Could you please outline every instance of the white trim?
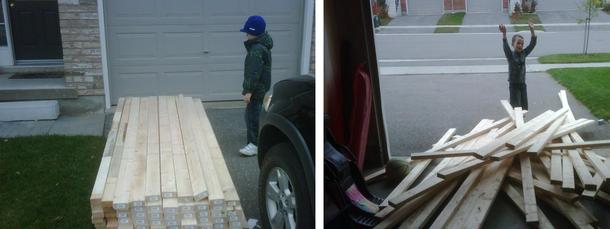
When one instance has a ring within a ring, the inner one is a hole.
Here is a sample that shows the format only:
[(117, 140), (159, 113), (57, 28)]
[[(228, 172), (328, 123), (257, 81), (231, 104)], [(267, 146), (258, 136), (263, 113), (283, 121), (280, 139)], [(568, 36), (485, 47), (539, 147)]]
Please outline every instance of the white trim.
[(9, 51), (8, 50), (9, 58), (9, 66), (11, 66), (15, 64), (14, 51), (13, 46), (13, 42), (11, 30), (11, 22), (9, 17), (8, 6), (7, 0), (1, 0), (2, 7), (4, 16), (5, 26), (5, 30), (7, 38), (7, 42)]
[(300, 71), (301, 75), (310, 74), (309, 69), (311, 58), (311, 44), (312, 32), (314, 16), (314, 0), (305, 0), (304, 4), (303, 27), (302, 51), (301, 54), (301, 62)]
[(105, 28), (104, 0), (97, 0), (98, 16), (99, 27), (100, 39), (100, 47), (102, 58), (101, 57), (102, 63), (102, 71), (103, 77), (104, 93), (106, 108), (108, 110), (111, 106), (109, 84), (108, 64), (107, 47)]

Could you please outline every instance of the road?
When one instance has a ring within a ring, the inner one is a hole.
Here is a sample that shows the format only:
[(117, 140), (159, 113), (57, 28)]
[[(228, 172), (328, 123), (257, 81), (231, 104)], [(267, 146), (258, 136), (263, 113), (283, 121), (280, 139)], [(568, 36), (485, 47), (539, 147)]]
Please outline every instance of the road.
[[(503, 58), (501, 38), (501, 34), (499, 33), (463, 33), (441, 34), (428, 33), (426, 34), (377, 34), (375, 38), (377, 54), (382, 66), (384, 60), (443, 59), (486, 58)], [(551, 54), (564, 53), (577, 53), (582, 52), (583, 38), (583, 31), (569, 31), (567, 32), (541, 32), (537, 33), (538, 39), (538, 44), (530, 56), (534, 57)], [(589, 52), (610, 52), (610, 31), (590, 31)], [(521, 32), (525, 37), (527, 45), (529, 42), (529, 32)], [(506, 34), (510, 39), (514, 33)]]

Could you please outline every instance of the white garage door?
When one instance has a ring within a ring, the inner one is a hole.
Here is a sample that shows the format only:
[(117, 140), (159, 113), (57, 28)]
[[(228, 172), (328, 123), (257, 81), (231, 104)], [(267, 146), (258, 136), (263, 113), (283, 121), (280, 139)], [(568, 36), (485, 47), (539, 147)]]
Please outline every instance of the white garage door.
[(467, 0), (468, 4), (468, 13), (496, 13), (501, 12), (503, 11), (502, 6), (502, 0)]
[(413, 15), (441, 15), (443, 12), (443, 1), (441, 0), (407, 0), (407, 2), (408, 14)]
[(111, 101), (114, 105), (119, 97), (181, 94), (198, 97), (206, 101), (241, 99), (241, 85), (243, 77), (243, 63), (246, 51), (243, 45), (245, 34), (238, 31), (249, 15), (261, 15), (266, 19), (267, 29), (274, 40), (272, 71), (273, 83), (283, 79), (296, 76), (299, 72), (299, 63), (301, 51), (303, 7), (303, 1), (268, 0), (105, 0), (105, 16)]

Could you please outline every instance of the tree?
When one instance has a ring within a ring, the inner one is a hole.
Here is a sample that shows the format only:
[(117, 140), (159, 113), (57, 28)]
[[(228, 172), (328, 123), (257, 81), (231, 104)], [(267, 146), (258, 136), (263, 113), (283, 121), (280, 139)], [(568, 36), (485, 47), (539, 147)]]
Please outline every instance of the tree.
[(583, 23), (584, 21), (585, 27), (584, 34), (583, 53), (585, 56), (588, 52), (588, 47), (590, 32), (590, 26), (591, 18), (599, 15), (599, 10), (603, 3), (603, 0), (585, 0), (579, 8), (580, 10), (585, 12), (587, 16), (586, 17), (585, 19), (580, 19), (579, 18), (578, 23)]

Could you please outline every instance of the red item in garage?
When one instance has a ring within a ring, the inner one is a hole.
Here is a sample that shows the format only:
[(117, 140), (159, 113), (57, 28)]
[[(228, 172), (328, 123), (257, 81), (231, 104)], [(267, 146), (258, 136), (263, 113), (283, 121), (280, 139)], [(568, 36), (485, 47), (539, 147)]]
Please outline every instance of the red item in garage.
[(357, 167), (362, 171), (364, 163), (370, 121), (372, 101), (371, 85), (370, 78), (363, 64), (358, 64), (352, 80), (352, 102), (351, 113), (349, 119), (349, 132), (348, 147), (354, 155)]

